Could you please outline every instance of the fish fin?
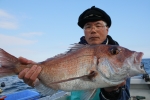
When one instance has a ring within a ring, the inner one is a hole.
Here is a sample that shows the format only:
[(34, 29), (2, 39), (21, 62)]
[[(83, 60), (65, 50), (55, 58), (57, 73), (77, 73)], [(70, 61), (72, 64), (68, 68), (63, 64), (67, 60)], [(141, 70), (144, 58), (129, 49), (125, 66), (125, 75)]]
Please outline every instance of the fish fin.
[(69, 51), (62, 53), (58, 54), (53, 57), (47, 59), (46, 61), (50, 61), (55, 59), (56, 58), (62, 57), (67, 55), (68, 54), (69, 54), (76, 51), (77, 50), (87, 46), (88, 45), (85, 45), (76, 43), (74, 44), (70, 44), (74, 46), (70, 47), (71, 48), (67, 50)]
[(47, 87), (44, 85), (39, 81), (38, 80), (35, 84), (35, 87), (34, 88), (39, 92), (41, 92), (39, 93), (43, 96), (51, 96), (57, 92), (58, 92), (58, 90), (54, 90), (48, 87)]
[(66, 53), (71, 53), (77, 50), (88, 46), (89, 45), (80, 44), (76, 43), (71, 45), (74, 45), (71, 47), (70, 48), (68, 52)]
[(84, 92), (82, 94), (80, 98), (80, 100), (92, 100), (94, 97), (96, 93), (97, 89), (90, 89), (92, 90), (87, 90)]
[(19, 59), (14, 56), (8, 53), (7, 52), (0, 48), (0, 67), (9, 68), (13, 68), (17, 66), (15, 66), (19, 61), (17, 60)]

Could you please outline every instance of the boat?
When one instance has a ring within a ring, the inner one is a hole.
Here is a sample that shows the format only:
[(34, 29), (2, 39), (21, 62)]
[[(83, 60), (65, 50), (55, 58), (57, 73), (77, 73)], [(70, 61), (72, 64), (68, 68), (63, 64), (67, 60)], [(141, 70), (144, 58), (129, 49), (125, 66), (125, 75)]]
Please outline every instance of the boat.
[(130, 85), (131, 83), (130, 88), (130, 90), (131, 100), (138, 100), (134, 98), (139, 98), (139, 100), (150, 100), (150, 81), (148, 82), (145, 81), (142, 76), (134, 76), (136, 77), (132, 77), (131, 80)]

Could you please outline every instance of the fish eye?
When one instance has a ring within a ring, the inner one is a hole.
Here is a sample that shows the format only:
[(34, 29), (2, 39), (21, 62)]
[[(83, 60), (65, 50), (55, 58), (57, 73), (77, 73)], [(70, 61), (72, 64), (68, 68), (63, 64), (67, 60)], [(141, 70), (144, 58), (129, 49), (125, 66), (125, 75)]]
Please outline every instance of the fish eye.
[(116, 47), (114, 47), (110, 49), (110, 53), (113, 55), (117, 55), (120, 51), (121, 50)]

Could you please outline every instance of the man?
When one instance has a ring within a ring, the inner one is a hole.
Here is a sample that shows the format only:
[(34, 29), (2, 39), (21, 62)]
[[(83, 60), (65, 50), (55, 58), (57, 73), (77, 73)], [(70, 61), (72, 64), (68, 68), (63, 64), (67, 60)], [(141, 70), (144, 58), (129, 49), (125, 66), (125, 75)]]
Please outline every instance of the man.
[[(120, 45), (118, 43), (111, 38), (112, 37), (108, 35), (108, 32), (111, 25), (111, 20), (108, 14), (102, 10), (94, 6), (86, 10), (80, 15), (78, 20), (78, 24), (84, 31), (84, 35), (85, 36), (81, 37), (79, 44), (88, 44), (92, 45), (97, 44), (116, 45)], [(131, 79), (127, 79), (126, 81), (116, 86), (107, 88), (103, 88), (99, 89), (100, 91), (99, 95), (98, 95), (101, 100), (128, 100), (130, 96), (129, 92), (130, 80)], [(24, 82), (31, 86), (34, 86), (34, 83), (37, 77), (41, 70), (41, 67), (39, 66), (34, 65), (31, 69), (27, 68), (25, 69), (21, 72), (20, 73), (18, 77), (24, 80)], [(21, 57), (19, 58), (21, 62), (26, 64), (30, 63), (34, 63), (33, 62), (24, 58)], [(72, 93), (72, 95), (77, 95), (73, 93)]]

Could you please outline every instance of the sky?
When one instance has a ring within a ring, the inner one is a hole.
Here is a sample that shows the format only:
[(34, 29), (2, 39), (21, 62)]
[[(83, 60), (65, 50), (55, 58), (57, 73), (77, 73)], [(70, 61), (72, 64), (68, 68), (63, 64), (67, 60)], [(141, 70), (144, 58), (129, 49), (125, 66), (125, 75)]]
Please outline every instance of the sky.
[(109, 33), (113, 38), (115, 40), (122, 46), (129, 49), (134, 51), (143, 52), (144, 54), (143, 58), (150, 58), (150, 10), (150, 0), (92, 0), (0, 0), (0, 47), (11, 54), (17, 57), (21, 56), (37, 62), (43, 61), (58, 54), (66, 52), (74, 43), (79, 43), (80, 37), (84, 35), (83, 31), (77, 24), (79, 15), (85, 10), (93, 6), (99, 7), (107, 13), (111, 17), (112, 23), (111, 27), (109, 29)]

